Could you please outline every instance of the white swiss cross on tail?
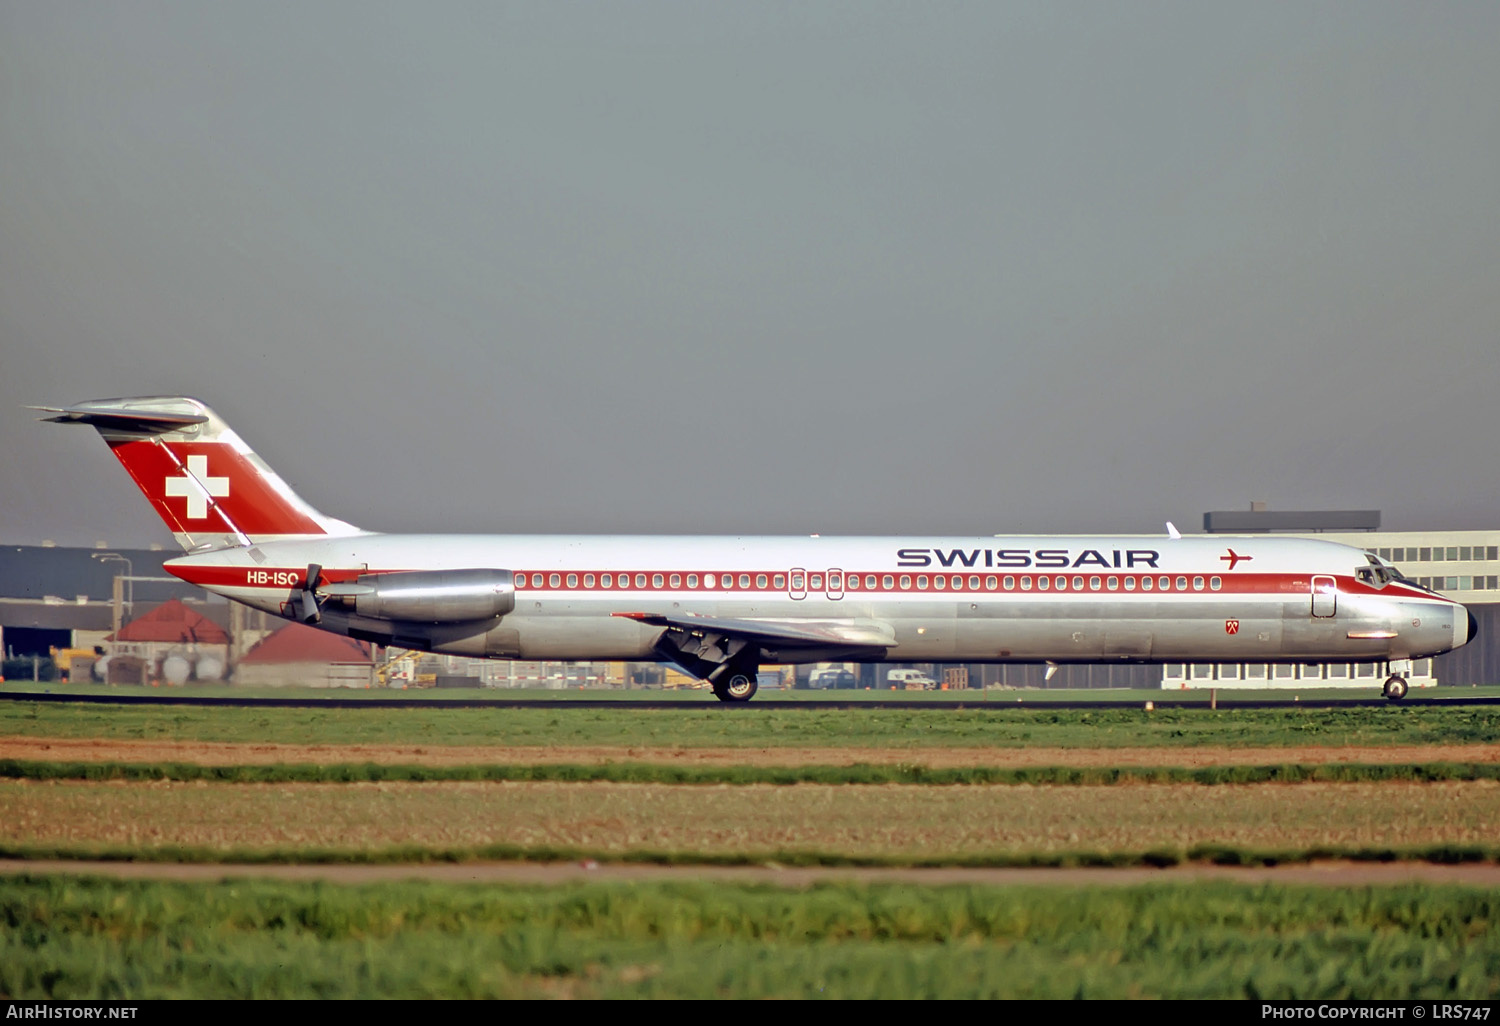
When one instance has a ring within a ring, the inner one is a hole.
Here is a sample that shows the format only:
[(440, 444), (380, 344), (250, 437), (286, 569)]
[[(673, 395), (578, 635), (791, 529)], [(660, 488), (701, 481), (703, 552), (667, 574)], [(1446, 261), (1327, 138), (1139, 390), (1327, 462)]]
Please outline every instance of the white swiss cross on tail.
[(227, 498), (230, 493), (229, 477), (208, 477), (207, 456), (200, 454), (186, 456), (187, 472), (183, 477), (170, 477), (165, 479), (165, 495), (169, 497), (185, 497), (187, 501), (186, 518), (191, 519), (205, 519), (208, 514), (208, 498)]

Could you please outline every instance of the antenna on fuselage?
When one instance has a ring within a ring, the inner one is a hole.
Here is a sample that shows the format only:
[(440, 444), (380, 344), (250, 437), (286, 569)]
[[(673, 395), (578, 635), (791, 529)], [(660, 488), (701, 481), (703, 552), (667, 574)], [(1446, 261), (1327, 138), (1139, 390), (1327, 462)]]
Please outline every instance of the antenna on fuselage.
[(1169, 521), (1165, 523), (1169, 537), (1175, 540), (1177, 539), (1181, 539), (1182, 535), (1172, 522)]

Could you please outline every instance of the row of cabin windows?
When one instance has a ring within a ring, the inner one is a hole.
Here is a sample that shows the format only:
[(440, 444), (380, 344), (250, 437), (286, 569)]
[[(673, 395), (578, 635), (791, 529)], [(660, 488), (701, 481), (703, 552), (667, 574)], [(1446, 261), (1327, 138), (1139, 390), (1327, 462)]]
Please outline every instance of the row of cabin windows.
[(1380, 548), (1374, 551), (1382, 557), (1396, 563), (1426, 561), (1491, 561), (1500, 560), (1500, 546), (1449, 546), (1445, 547), (1432, 547)]
[(561, 588), (566, 579), (566, 588), (575, 589), (581, 586), (585, 589), (644, 588), (649, 587), (659, 589), (664, 587), (696, 589), (700, 587), (715, 590), (719, 589), (734, 590), (737, 580), (739, 589), (751, 589), (753, 580), (755, 588), (764, 590), (772, 581), (776, 590), (786, 588), (786, 574), (741, 574), (737, 577), (733, 574), (700, 574), (626, 573), (582, 573), (550, 573), (518, 573), (516, 577), (516, 587)]
[[(828, 591), (848, 591), (915, 590), (1024, 591), (1073, 590), (1180, 591), (1205, 589), (1220, 591), (1223, 579), (1216, 577), (1188, 576), (1046, 576), (948, 575), (843, 574), (831, 571), (826, 577)], [(751, 589), (764, 590), (769, 586), (780, 592), (787, 587), (787, 574), (671, 574), (518, 573), (516, 587), (551, 588), (579, 588), (646, 588), (699, 589), (722, 590)], [(819, 573), (790, 575), (792, 592), (825, 590), (825, 575)]]

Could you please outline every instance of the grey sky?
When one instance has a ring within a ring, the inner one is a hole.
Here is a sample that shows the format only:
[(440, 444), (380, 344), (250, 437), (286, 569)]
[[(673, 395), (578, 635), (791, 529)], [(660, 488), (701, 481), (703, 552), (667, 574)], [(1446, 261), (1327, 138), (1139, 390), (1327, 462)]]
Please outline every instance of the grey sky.
[(1500, 165), (1500, 5), (1492, 3), (705, 3), (0, 2), (0, 543), (171, 542), (92, 431), (36, 423), (24, 405), (138, 394), (192, 394), (211, 404), (302, 494), (324, 511), (374, 530), (946, 534), (1197, 528), (1201, 511), (1267, 499), (1275, 508), (1372, 507), (1396, 529), (1500, 528)]

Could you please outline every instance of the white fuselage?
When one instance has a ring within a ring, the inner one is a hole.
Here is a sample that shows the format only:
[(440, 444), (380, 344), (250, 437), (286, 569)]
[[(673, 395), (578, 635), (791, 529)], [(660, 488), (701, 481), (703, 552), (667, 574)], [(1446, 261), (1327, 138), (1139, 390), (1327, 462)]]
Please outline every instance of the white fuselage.
[[(320, 627), (383, 643), (469, 655), (566, 660), (655, 658), (664, 630), (621, 613), (843, 625), (883, 639), (886, 660), (954, 662), (1375, 661), (1415, 658), (1449, 650), (1467, 641), (1470, 621), (1463, 606), (1393, 576), (1361, 550), (1330, 542), (1272, 537), (1023, 536), (960, 538), (626, 536), (358, 535), (266, 541), (180, 557), (165, 564), (173, 574), (224, 596), (291, 617), (309, 565), (318, 565), (323, 585), (400, 572), (501, 568), (514, 574), (514, 608), (491, 619), (440, 623), (379, 619), (325, 606)], [(767, 659), (790, 662), (836, 658), (840, 646), (777, 649), (765, 644)]]

